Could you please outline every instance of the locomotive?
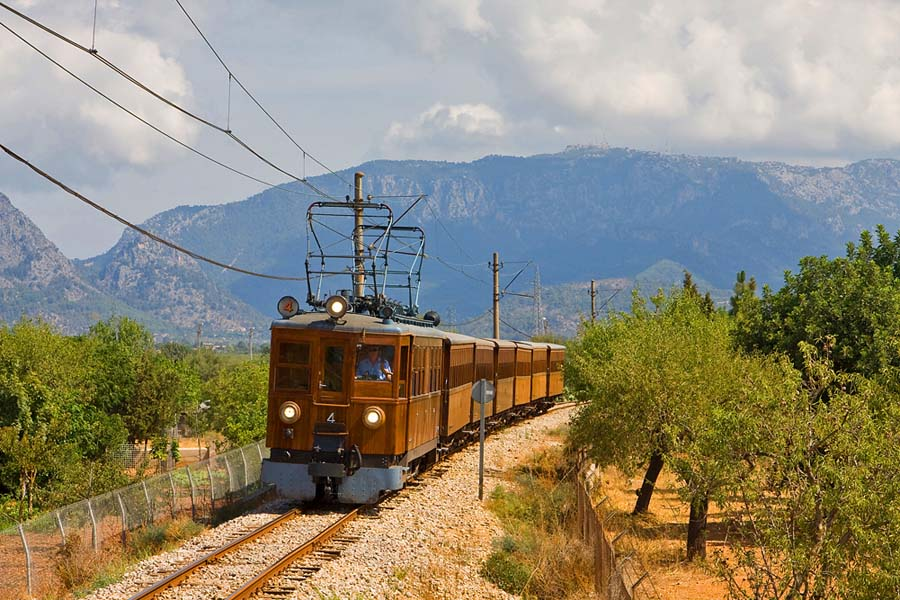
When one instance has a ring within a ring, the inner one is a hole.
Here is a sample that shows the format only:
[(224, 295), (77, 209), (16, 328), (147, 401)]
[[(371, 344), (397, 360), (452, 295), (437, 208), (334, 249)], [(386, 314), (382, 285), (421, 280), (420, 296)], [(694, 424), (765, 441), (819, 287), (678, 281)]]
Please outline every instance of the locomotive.
[[(440, 317), (431, 311), (422, 318), (416, 317), (413, 295), (408, 306), (387, 299), (374, 281), (367, 289), (363, 260), (385, 258), (364, 241), (365, 230), (377, 241), (415, 229), (396, 227), (388, 209), (388, 224), (381, 226), (366, 225), (361, 216), (368, 206), (384, 211), (385, 206), (361, 201), (361, 174), (357, 174), (357, 200), (345, 203), (313, 203), (308, 214), (308, 223), (315, 223), (314, 209), (348, 208), (355, 217), (353, 267), (336, 273), (351, 273), (355, 287), (319, 301), (311, 288), (307, 300), (313, 310), (304, 313), (294, 297), (281, 298), (278, 308), (282, 318), (272, 323), (266, 444), (271, 456), (262, 463), (262, 481), (274, 484), (280, 496), (299, 500), (334, 499), (341, 503), (364, 504), (376, 502), (384, 492), (402, 488), (407, 479), (441, 459), (443, 454), (477, 436), (480, 406), (471, 400), (472, 385), (483, 378), (493, 383), (497, 393), (484, 410), (491, 426), (545, 411), (563, 391), (562, 365), (566, 348), (553, 344), (478, 338), (439, 330)], [(310, 269), (310, 255), (324, 263), (324, 253), (307, 252), (307, 280), (335, 273), (324, 266), (319, 272)], [(382, 268), (384, 286), (392, 269)]]

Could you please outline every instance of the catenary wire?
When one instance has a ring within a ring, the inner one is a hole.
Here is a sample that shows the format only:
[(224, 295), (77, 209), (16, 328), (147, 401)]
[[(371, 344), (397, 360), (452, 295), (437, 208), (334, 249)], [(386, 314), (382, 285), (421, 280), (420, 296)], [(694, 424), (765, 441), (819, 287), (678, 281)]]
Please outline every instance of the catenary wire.
[(227, 65), (206, 36), (185, 8), (180, 0), (175, 0), (176, 2), (195, 29), (229, 75), (256, 105), (294, 145), (298, 149), (303, 153), (304, 157), (308, 157), (325, 170), (345, 183), (350, 185), (349, 181), (328, 167), (302, 147), (262, 105), (244, 85)]
[(318, 194), (298, 191), (261, 179), (229, 165), (187, 144), (153, 124), (99, 90), (38, 48), (4, 23), (0, 22), (1, 26), (29, 47), (74, 79), (101, 97), (124, 112), (180, 146), (209, 161), (225, 169), (255, 182), (293, 194), (308, 197), (322, 197)]
[(533, 336), (532, 335), (524, 332), (513, 326), (501, 318), (500, 317), (499, 321), (517, 333), (524, 336), (529, 338)]
[[(320, 196), (336, 201), (337, 199), (310, 183), (306, 179), (279, 166), (261, 154), (228, 128), (224, 128), (194, 113), (166, 98), (107, 59), (94, 49), (89, 49), (34, 19), (16, 10), (4, 2), (0, 1), (0, 6), (42, 30), (77, 49), (90, 55), (140, 89), (148, 93), (162, 102), (194, 120), (224, 134), (258, 159), (277, 171), (292, 179), (299, 181), (311, 189)], [(31, 43), (27, 44), (37, 50)]]
[(33, 171), (75, 198), (141, 234), (170, 248), (193, 258), (228, 270), (256, 277), (285, 281), (306, 281), (306, 277), (296, 277), (265, 274), (237, 267), (212, 259), (183, 247), (157, 235), (127, 220), (97, 203), (89, 199), (39, 168), (4, 145), (0, 142), (0, 149), (10, 156), (28, 167)]

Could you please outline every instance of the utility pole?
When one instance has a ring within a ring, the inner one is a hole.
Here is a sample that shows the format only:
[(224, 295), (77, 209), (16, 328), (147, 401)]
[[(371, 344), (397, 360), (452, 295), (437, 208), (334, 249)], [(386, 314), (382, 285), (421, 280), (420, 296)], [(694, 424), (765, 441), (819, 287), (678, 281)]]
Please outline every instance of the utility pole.
[(535, 326), (534, 324), (535, 335), (540, 335), (544, 333), (542, 330), (543, 324), (543, 310), (541, 292), (541, 286), (539, 266), (535, 265), (535, 272), (533, 298)]
[(199, 350), (201, 346), (202, 324), (203, 323), (198, 322), (196, 332), (196, 349)]
[(500, 297), (499, 278), (499, 274), (500, 266), (498, 253), (494, 251), (493, 256), (492, 268), (493, 274), (493, 338), (500, 338), (500, 314), (499, 301)]
[(365, 296), (365, 265), (363, 255), (364, 251), (363, 228), (363, 209), (362, 180), (364, 176), (364, 172), (356, 172), (354, 178), (354, 213), (355, 217), (353, 234), (354, 256), (354, 297), (361, 298)]
[(595, 300), (596, 294), (595, 284), (595, 280), (592, 279), (590, 285), (591, 310), (591, 323), (595, 322), (596, 318)]
[(249, 347), (250, 359), (252, 362), (253, 356), (253, 338), (254, 328), (250, 326), (249, 331)]

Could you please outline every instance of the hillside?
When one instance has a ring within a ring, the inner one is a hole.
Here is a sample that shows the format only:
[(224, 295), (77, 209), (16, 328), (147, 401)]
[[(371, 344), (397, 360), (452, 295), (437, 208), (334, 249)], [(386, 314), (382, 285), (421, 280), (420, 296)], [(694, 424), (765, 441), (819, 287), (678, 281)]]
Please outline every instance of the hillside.
[[(505, 264), (501, 277), (504, 286), (527, 259), (540, 266), (549, 328), (571, 333), (574, 315), (590, 303), (586, 290), (590, 279), (640, 281), (639, 274), (674, 265), (676, 281), (686, 268), (724, 300), (739, 269), (777, 288), (785, 270), (793, 268), (802, 255), (837, 254), (864, 229), (883, 222), (891, 231), (900, 227), (900, 161), (867, 160), (839, 168), (815, 168), (717, 158), (670, 155), (615, 148), (571, 147), (560, 153), (526, 157), (490, 156), (468, 163), (421, 161), (372, 161), (339, 173), (348, 180), (357, 169), (365, 172), (364, 193), (379, 196), (429, 195), (404, 218), (403, 224), (421, 226), (428, 234), (420, 307), (441, 311), (446, 321), (465, 322), (491, 306), (489, 258), (497, 250)], [(109, 252), (77, 264), (76, 274), (91, 287), (184, 330), (203, 321), (205, 329), (236, 334), (250, 327), (264, 327), (281, 295), (307, 296), (305, 284), (258, 280), (196, 263), (127, 232)], [(306, 243), (305, 214), (311, 199), (301, 183), (290, 183), (239, 202), (213, 206), (184, 206), (158, 214), (145, 224), (152, 230), (208, 256), (259, 271), (294, 276), (303, 275)], [(515, 327), (530, 332), (534, 327), (533, 312), (515, 308), (527, 299), (506, 296)], [(347, 192), (346, 185), (330, 175), (310, 179), (317, 186), (340, 198)], [(510, 290), (531, 293), (532, 270), (525, 271)], [(410, 198), (387, 198), (397, 215), (410, 204)], [(631, 301), (623, 291), (613, 303)]]

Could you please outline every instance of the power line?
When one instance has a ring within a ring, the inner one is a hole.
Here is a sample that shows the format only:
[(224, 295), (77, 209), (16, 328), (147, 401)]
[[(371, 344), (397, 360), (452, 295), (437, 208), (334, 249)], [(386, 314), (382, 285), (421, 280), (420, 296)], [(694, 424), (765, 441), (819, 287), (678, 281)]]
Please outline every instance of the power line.
[(490, 313), (492, 309), (490, 307), (477, 316), (464, 322), (460, 323), (448, 323), (447, 326), (450, 327), (463, 327), (469, 325), (478, 321)]
[(0, 26), (5, 29), (36, 52), (74, 79), (110, 103), (124, 112), (180, 146), (209, 161), (225, 169), (255, 182), (293, 194), (309, 197), (322, 197), (318, 194), (300, 192), (256, 177), (229, 165), (199, 150), (168, 133), (137, 114), (118, 102), (71, 71), (30, 42), (3, 22), (0, 22)]
[(128, 227), (172, 249), (187, 255), (195, 259), (232, 271), (256, 277), (286, 281), (306, 281), (305, 277), (280, 276), (260, 273), (237, 267), (212, 259), (183, 247), (161, 237), (139, 226), (132, 223), (79, 193), (31, 163), (0, 143), (0, 148), (7, 154), (28, 167), (33, 171), (77, 199)]
[(429, 254), (425, 258), (433, 258), (446, 267), (461, 274), (466, 277), (472, 280), (488, 286), (491, 284), (481, 279), (475, 277), (471, 275), (465, 271), (457, 268), (448, 263), (441, 258), (437, 256)]
[[(302, 177), (282, 168), (258, 152), (237, 135), (228, 127), (224, 128), (198, 115), (163, 96), (122, 69), (104, 57), (94, 49), (89, 49), (49, 27), (11, 7), (4, 2), (0, 1), (0, 6), (49, 34), (96, 59), (132, 84), (188, 117), (225, 135), (258, 159), (277, 171), (292, 179), (299, 181), (321, 196), (333, 200), (337, 200)], [(32, 48), (39, 52), (47, 58), (49, 57), (5, 25), (6, 29), (24, 41)], [(304, 155), (309, 155), (304, 151)]]
[(455, 238), (444, 225), (440, 218), (434, 210), (430, 203), (426, 202), (426, 206), (428, 207), (435, 219), (435, 220), (448, 236), (466, 257), (470, 260), (475, 260)]
[(328, 167), (307, 151), (300, 145), (262, 105), (244, 85), (227, 65), (206, 36), (185, 8), (180, 0), (175, 0), (176, 2), (195, 29), (229, 75), (256, 105), (294, 145), (298, 149), (303, 153), (304, 157), (308, 157), (325, 170), (350, 186), (350, 182)]
[(508, 327), (517, 333), (528, 338), (532, 338), (532, 335), (524, 332), (518, 329), (507, 322), (501, 318), (500, 322)]

